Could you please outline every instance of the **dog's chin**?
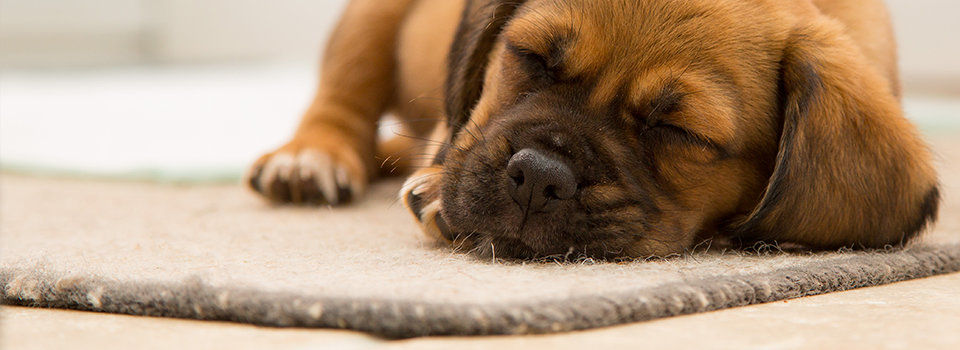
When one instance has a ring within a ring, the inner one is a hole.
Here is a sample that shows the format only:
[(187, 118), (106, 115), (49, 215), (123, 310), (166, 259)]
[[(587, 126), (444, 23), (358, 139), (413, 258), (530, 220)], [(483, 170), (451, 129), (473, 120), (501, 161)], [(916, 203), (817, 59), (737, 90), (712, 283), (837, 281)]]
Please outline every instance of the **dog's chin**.
[(474, 231), (473, 235), (464, 236), (463, 242), (467, 249), (481, 257), (488, 258), (493, 257), (511, 259), (534, 259), (567, 255), (578, 249), (560, 243), (549, 237), (557, 237), (563, 233), (549, 232), (531, 232), (532, 230), (524, 230), (525, 232), (494, 233), (494, 231)]
[(505, 259), (528, 260), (556, 258), (567, 258), (569, 252), (576, 250), (571, 247), (565, 250), (559, 247), (551, 247), (539, 244), (531, 245), (521, 239), (506, 237), (497, 237), (493, 235), (485, 234), (480, 234), (477, 239), (469, 242), (469, 248), (473, 253), (482, 258), (500, 258)]
[[(467, 250), (481, 258), (492, 258), (514, 260), (549, 260), (572, 261), (583, 259), (610, 260), (629, 257), (625, 252), (630, 249), (625, 246), (617, 247), (618, 242), (595, 242), (584, 245), (555, 243), (519, 238), (477, 233), (471, 238), (460, 241), (460, 250)], [(619, 242), (621, 245), (625, 242)]]
[[(444, 237), (453, 242), (458, 249), (486, 258), (494, 257), (505, 259), (534, 259), (567, 254), (571, 251), (576, 250), (567, 238), (572, 235), (564, 231), (577, 226), (570, 218), (558, 217), (525, 217), (525, 212), (510, 200), (501, 196), (495, 191), (483, 190), (479, 187), (472, 190), (463, 188), (453, 191), (446, 191), (442, 197), (442, 204), (436, 223)], [(461, 178), (461, 184), (473, 182), (468, 179)]]
[[(598, 260), (608, 260), (627, 257), (637, 253), (634, 248), (636, 243), (625, 235), (608, 235), (604, 237), (588, 237), (575, 231), (567, 232), (558, 227), (528, 223), (519, 226), (509, 224), (509, 220), (493, 217), (480, 220), (476, 218), (462, 219), (454, 215), (445, 215), (442, 210), (437, 220), (438, 227), (446, 238), (454, 243), (453, 246), (460, 251), (470, 253), (482, 258), (490, 258), (514, 260), (537, 260), (541, 259), (558, 260), (572, 260), (588, 258)], [(488, 222), (490, 225), (465, 227), (447, 224), (452, 223), (476, 222), (479, 221)]]

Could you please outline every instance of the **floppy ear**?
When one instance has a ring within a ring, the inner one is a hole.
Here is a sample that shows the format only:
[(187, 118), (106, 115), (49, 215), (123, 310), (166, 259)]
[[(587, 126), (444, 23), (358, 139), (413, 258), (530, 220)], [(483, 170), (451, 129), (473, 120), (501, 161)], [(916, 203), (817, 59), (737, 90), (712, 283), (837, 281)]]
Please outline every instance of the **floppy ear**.
[(512, 17), (514, 13), (525, 1), (521, 0), (467, 0), (448, 58), (448, 75), (445, 86), (445, 107), (452, 136), (466, 124), (475, 105), (481, 97), (487, 65), (492, 51), (504, 26)]
[(737, 229), (740, 236), (752, 239), (796, 242), (818, 248), (857, 247), (879, 247), (902, 244), (922, 231), (926, 224), (935, 220), (939, 199), (936, 175), (931, 164), (931, 155), (912, 124), (905, 119), (890, 80), (868, 62), (859, 49), (843, 32), (842, 28), (831, 22), (820, 22), (798, 30), (789, 38), (783, 58), (781, 72), (780, 112), (782, 116), (782, 133), (772, 177), (758, 206)]

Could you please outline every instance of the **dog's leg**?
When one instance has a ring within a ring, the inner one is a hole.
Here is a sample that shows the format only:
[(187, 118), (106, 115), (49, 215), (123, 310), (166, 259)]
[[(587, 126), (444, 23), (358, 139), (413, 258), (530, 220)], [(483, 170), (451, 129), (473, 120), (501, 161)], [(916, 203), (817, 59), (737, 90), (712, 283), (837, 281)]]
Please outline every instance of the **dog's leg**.
[(378, 166), (375, 157), (377, 122), (391, 102), (395, 89), (397, 32), (412, 0), (351, 0), (327, 46), (321, 67), (320, 86), (312, 104), (305, 114), (291, 141), (277, 150), (261, 157), (251, 169), (248, 183), (256, 191), (275, 201), (281, 202), (343, 204), (361, 195), (370, 179), (376, 175)]

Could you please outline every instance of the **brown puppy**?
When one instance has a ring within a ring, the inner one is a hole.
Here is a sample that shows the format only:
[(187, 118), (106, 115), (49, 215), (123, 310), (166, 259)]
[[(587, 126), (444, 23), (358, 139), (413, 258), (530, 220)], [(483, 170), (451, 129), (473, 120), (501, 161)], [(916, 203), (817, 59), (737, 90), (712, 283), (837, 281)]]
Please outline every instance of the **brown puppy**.
[(610, 258), (672, 254), (691, 246), (698, 237), (725, 235), (741, 239), (800, 243), (814, 248), (898, 246), (915, 236), (935, 217), (939, 196), (928, 149), (900, 110), (895, 47), (886, 10), (880, 1), (818, 0), (433, 0), (388, 1), (353, 0), (332, 40), (324, 61), (320, 93), (291, 143), (257, 162), (250, 181), (255, 189), (278, 201), (341, 203), (358, 195), (376, 171), (376, 121), (391, 108), (417, 137), (425, 137), (431, 120), (442, 120), (422, 152), (403, 152), (403, 141), (382, 143), (381, 155), (427, 155), (427, 161), (408, 181), (400, 195), (428, 234), (490, 255), (525, 258), (571, 253)]

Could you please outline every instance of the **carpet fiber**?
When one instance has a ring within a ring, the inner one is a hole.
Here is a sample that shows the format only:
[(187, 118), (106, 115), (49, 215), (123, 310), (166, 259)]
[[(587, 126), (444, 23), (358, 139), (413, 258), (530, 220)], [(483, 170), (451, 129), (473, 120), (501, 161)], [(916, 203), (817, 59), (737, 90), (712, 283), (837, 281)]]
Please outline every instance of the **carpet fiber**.
[[(960, 249), (957, 220), (944, 213), (942, 223), (920, 243), (903, 250), (830, 252), (732, 251), (703, 246), (679, 257), (631, 262), (524, 263), (484, 261), (423, 241), (395, 197), (398, 182), (378, 184), (361, 204), (348, 209), (271, 207), (235, 186), (182, 186), (127, 182), (99, 182), (4, 175), (0, 177), (0, 242), (0, 278), (4, 303), (142, 315), (243, 322), (272, 326), (347, 328), (393, 338), (432, 335), (532, 334), (578, 330), (800, 297), (960, 271)], [(956, 171), (942, 164), (947, 202), (942, 213), (955, 212)], [(939, 148), (948, 153), (958, 147)]]

